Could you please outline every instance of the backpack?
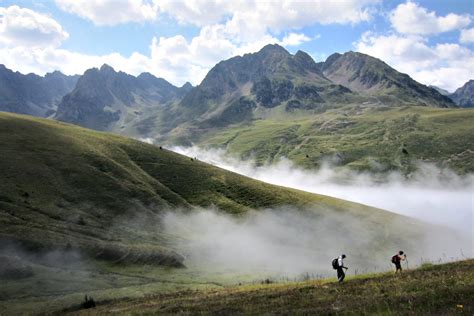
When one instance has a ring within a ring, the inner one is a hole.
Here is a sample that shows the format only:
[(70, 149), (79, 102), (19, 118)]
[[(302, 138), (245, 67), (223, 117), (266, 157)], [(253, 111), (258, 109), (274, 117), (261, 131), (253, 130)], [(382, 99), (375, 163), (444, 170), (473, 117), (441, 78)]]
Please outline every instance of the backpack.
[(396, 263), (400, 260), (399, 259), (397, 255), (394, 255), (393, 257), (392, 255), (391, 262), (395, 264)]
[(336, 258), (332, 260), (332, 265), (333, 269), (337, 269), (339, 266), (338, 262), (338, 258)]

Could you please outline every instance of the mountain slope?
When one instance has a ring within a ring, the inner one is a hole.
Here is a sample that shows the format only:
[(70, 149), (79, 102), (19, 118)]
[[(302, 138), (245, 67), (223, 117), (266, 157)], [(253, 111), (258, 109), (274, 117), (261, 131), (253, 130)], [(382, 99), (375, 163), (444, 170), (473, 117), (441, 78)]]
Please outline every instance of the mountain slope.
[[(283, 116), (289, 113), (301, 112), (310, 113), (321, 111), (330, 104), (334, 106), (348, 102), (358, 98), (350, 90), (340, 85), (333, 83), (324, 77), (315, 63), (309, 55), (299, 50), (294, 56), (282, 47), (276, 44), (263, 47), (259, 52), (242, 56), (237, 56), (219, 63), (211, 69), (199, 86), (186, 95), (181, 102), (173, 107), (166, 117), (171, 118), (174, 126), (169, 126), (165, 133), (177, 127), (170, 135), (178, 137), (185, 137), (192, 136), (194, 130), (204, 131), (215, 128), (222, 128), (229, 125), (249, 122), (255, 119), (264, 119), (271, 116)], [(180, 135), (181, 131), (189, 130), (187, 135)]]
[(446, 90), (439, 87), (433, 85), (429, 85), (429, 88), (432, 88), (436, 90), (441, 94), (447, 96), (449, 96), (450, 93)]
[(450, 109), (427, 107), (373, 107), (361, 105), (355, 105), (327, 111), (318, 115), (301, 118), (289, 118), (285, 120), (271, 119), (256, 121), (246, 125), (233, 127), (211, 133), (197, 144), (202, 146), (217, 147), (244, 159), (253, 159), (260, 164), (271, 164), (283, 157), (291, 160), (296, 164), (309, 169), (317, 168), (328, 162), (335, 167), (347, 167), (355, 171), (386, 172), (398, 170), (407, 175), (417, 169), (419, 161), (436, 164), (440, 169), (450, 168), (461, 174), (474, 172), (474, 140), (472, 136), (474, 132), (474, 111), (470, 109)]
[(458, 105), (462, 107), (469, 108), (470, 108), (474, 107), (474, 80), (470, 80), (461, 87), (456, 90), (453, 94), (449, 95), (450, 98)]
[(0, 65), (0, 111), (27, 114), (43, 117), (49, 116), (54, 113), (63, 96), (71, 91), (78, 80), (79, 76), (67, 76), (57, 71), (47, 74), (43, 77), (33, 74), (24, 75), (18, 72), (14, 72), (10, 70), (3, 65)]
[(351, 278), (342, 285), (326, 280), (312, 280), (298, 283), (280, 284), (248, 285), (223, 289), (188, 291), (150, 296), (145, 299), (140, 299), (123, 302), (118, 301), (101, 304), (95, 309), (79, 312), (80, 315), (100, 315), (112, 312), (126, 314), (138, 311), (145, 314), (163, 314), (188, 313), (204, 315), (231, 314), (259, 315), (264, 314), (298, 314), (331, 315), (336, 314), (393, 315), (397, 314), (412, 315), (431, 315), (472, 314), (474, 307), (472, 303), (472, 289), (474, 285), (474, 260), (467, 260), (459, 262), (437, 265), (428, 264), (416, 270), (405, 271), (403, 275), (394, 275), (390, 273), (363, 275)]
[[(210, 262), (202, 267), (195, 264), (180, 241), (202, 236), (182, 233), (189, 228), (185, 225), (175, 230), (166, 229), (166, 215), (199, 214), (199, 208), (209, 208), (245, 225), (252, 214), (282, 213), (282, 219), (300, 215), (309, 220), (292, 229), (312, 229), (317, 238), (298, 241), (297, 247), (307, 247), (326, 264), (330, 259), (323, 259), (342, 248), (351, 252), (351, 263), (371, 267), (376, 261), (383, 266), (387, 259), (387, 253), (400, 247), (414, 256), (427, 254), (426, 242), (432, 248), (438, 237), (447, 243), (454, 235), (442, 229), (382, 210), (333, 198), (266, 184), (148, 144), (118, 136), (89, 130), (55, 121), (0, 112), (0, 227), (0, 308), (10, 314), (49, 312), (79, 303), (86, 294), (102, 299), (134, 297), (186, 288), (205, 288), (235, 284), (235, 280), (248, 279), (268, 272), (262, 271), (236, 276), (239, 271), (219, 270)], [(225, 237), (233, 234), (209, 220), (204, 228), (214, 229)], [(288, 221), (283, 221), (271, 244), (281, 244), (279, 232), (287, 232)]]
[(189, 84), (181, 88), (177, 88), (163, 79), (155, 77), (148, 73), (143, 73), (137, 77), (116, 71), (108, 65), (104, 65), (99, 69), (94, 68), (87, 70), (79, 80), (73, 91), (65, 96), (59, 105), (55, 118), (59, 120), (98, 130), (114, 131), (120, 133), (134, 134), (134, 123), (166, 103), (178, 100), (190, 90)]
[[(332, 198), (266, 184), (212, 166), (138, 141), (45, 120), (9, 114), (0, 114), (0, 175), (3, 180), (0, 184), (0, 220), (2, 227), (0, 238), (20, 243), (29, 249), (41, 250), (59, 247), (77, 249), (93, 257), (126, 262), (154, 262), (159, 264), (180, 265), (183, 259), (173, 250), (173, 237), (161, 235), (157, 220), (164, 211), (177, 208), (214, 207), (229, 213), (243, 214), (251, 210), (289, 205), (302, 209), (311, 208), (314, 213), (330, 217), (344, 214), (349, 217), (353, 238), (363, 231), (354, 231), (355, 225), (374, 225), (369, 228), (373, 233), (369, 243), (374, 249), (403, 240), (407, 245), (416, 239), (418, 245), (422, 237), (421, 224), (406, 218), (365, 206)], [(141, 225), (139, 231), (130, 224), (139, 217)], [(341, 243), (349, 242), (342, 238)]]
[(439, 107), (456, 107), (449, 98), (441, 94), (436, 90), (421, 84), (412, 79), (407, 75), (399, 72), (389, 66), (382, 61), (368, 55), (351, 51), (343, 54), (334, 54), (328, 57), (322, 66), (322, 70), (325, 76), (334, 82), (346, 86), (352, 90), (368, 96), (373, 96), (380, 104), (386, 104), (405, 105), (403, 104), (434, 106)]

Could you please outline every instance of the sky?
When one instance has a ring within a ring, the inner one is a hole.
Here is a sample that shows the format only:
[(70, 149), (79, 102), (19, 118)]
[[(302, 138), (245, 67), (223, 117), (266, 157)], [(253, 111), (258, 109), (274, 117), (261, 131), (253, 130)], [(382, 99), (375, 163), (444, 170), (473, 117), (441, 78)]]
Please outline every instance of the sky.
[(304, 1), (208, 0), (51, 0), (47, 1), (31, 0), (18, 1), (0, 0), (0, 63), (15, 71), (42, 75), (57, 70), (67, 74), (81, 74), (87, 69), (107, 63), (116, 69), (135, 75), (146, 71), (179, 86), (188, 81), (197, 86), (216, 62), (235, 56), (258, 51), (266, 44), (278, 43), (292, 53), (302, 50), (308, 53), (317, 61), (322, 61), (335, 52), (359, 51), (381, 59), (398, 70), (427, 85), (434, 85), (452, 92), (474, 77), (474, 0), (426, 0), (422, 1), (374, 0), (308, 0)]

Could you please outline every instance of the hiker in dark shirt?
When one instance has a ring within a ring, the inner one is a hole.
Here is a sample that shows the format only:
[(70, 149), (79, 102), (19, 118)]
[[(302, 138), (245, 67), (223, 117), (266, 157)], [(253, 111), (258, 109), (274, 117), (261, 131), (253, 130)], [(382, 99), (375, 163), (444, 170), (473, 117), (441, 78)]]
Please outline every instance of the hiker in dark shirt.
[(398, 253), (393, 256), (392, 257), (391, 261), (395, 266), (396, 268), (395, 273), (400, 272), (402, 272), (401, 261), (407, 260), (406, 259), (406, 254), (404, 254), (404, 252), (400, 250)]
[(347, 270), (348, 268), (344, 266), (343, 259), (345, 259), (347, 255), (343, 254), (337, 258), (334, 258), (332, 262), (333, 267), (336, 271), (337, 269), (337, 276), (339, 283), (343, 282), (343, 281), (345, 277), (345, 273), (343, 269), (345, 269)]

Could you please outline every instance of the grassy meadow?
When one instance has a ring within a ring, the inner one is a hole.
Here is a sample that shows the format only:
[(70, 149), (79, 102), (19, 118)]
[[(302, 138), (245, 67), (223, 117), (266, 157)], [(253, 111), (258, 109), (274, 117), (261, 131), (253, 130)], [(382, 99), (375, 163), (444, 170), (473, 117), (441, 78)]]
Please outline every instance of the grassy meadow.
[(474, 172), (474, 139), (470, 136), (474, 134), (474, 111), (470, 109), (447, 109), (428, 107), (365, 107), (361, 105), (341, 107), (312, 115), (292, 114), (281, 117), (268, 118), (263, 120), (256, 119), (247, 124), (239, 125), (223, 130), (211, 131), (196, 142), (201, 145), (222, 148), (241, 157), (255, 159), (259, 164), (271, 163), (281, 157), (286, 157), (300, 166), (310, 168), (320, 167), (323, 162), (329, 162), (338, 167), (346, 166), (356, 171), (386, 172), (399, 169), (404, 175), (414, 171), (419, 161), (433, 163), (442, 168), (450, 168), (461, 174)]
[(97, 315), (106, 313), (152, 315), (160, 314), (201, 315), (230, 314), (260, 315), (265, 314), (319, 314), (332, 315), (339, 314), (414, 315), (472, 315), (474, 308), (473, 290), (474, 286), (474, 260), (468, 260), (440, 265), (426, 264), (415, 270), (406, 271), (396, 276), (392, 272), (348, 277), (344, 283), (340, 284), (334, 279), (312, 280), (293, 283), (259, 284), (247, 284), (219, 289), (193, 289), (171, 293), (152, 295), (145, 298), (105, 302), (103, 306), (77, 313), (87, 315)]

